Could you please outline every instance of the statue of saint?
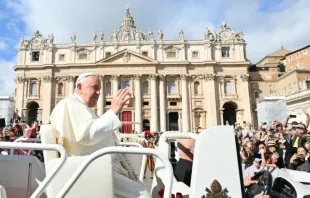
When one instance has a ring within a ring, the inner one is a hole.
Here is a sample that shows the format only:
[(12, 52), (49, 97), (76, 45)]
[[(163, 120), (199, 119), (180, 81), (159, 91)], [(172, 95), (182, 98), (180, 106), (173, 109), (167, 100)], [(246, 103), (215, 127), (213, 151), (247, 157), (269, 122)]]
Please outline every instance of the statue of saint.
[(180, 40), (184, 40), (184, 33), (182, 29), (181, 29), (179, 33), (179, 38)]
[(93, 42), (95, 42), (97, 38), (97, 34), (94, 32), (93, 31), (92, 38)]
[(100, 33), (100, 40), (103, 41), (104, 39), (104, 34), (102, 30)]
[(54, 40), (54, 35), (52, 34), (48, 36), (50, 37), (49, 38), (50, 44), (53, 44)]
[(76, 40), (76, 36), (74, 32), (71, 37), (72, 44), (73, 42), (74, 44)]
[(163, 32), (160, 30), (159, 29), (158, 36), (158, 40), (162, 40), (163, 38)]
[(137, 29), (135, 33), (135, 40), (138, 41), (140, 40), (140, 31)]
[(149, 40), (153, 41), (154, 39), (153, 33), (152, 30), (149, 30), (148, 35), (148, 40)]
[(113, 30), (112, 39), (113, 40), (115, 40), (113, 41), (117, 40), (117, 34), (116, 30)]
[(20, 42), (20, 47), (24, 46), (24, 37), (21, 37)]

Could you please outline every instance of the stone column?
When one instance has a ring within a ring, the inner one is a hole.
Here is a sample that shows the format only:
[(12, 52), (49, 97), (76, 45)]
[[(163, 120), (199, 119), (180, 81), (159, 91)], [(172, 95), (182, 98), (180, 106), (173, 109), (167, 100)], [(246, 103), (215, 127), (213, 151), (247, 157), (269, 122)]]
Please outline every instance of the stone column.
[(163, 132), (167, 131), (166, 124), (167, 123), (166, 118), (166, 99), (165, 82), (165, 76), (161, 75), (160, 78), (159, 86), (160, 102), (160, 131)]
[(111, 82), (112, 86), (112, 93), (114, 97), (115, 95), (119, 89), (119, 76), (117, 75), (112, 75), (111, 79), (112, 83)]
[(23, 111), (22, 113), (23, 108), (25, 93), (24, 95), (25, 91), (25, 80), (27, 80), (23, 77), (17, 77), (17, 86), (16, 97), (15, 95), (16, 99), (16, 109), (18, 116), (20, 116), (23, 120)]
[(187, 75), (181, 75), (182, 85), (182, 132), (190, 132), (189, 117), (189, 103), (188, 92)]
[(43, 108), (42, 106), (43, 112), (43, 116), (42, 121), (44, 125), (44, 123), (48, 123), (50, 122), (51, 106), (51, 97), (52, 83), (53, 77), (49, 76), (45, 76), (43, 77), (44, 83), (44, 91)]
[(141, 86), (141, 82), (140, 75), (135, 75), (134, 78), (135, 88), (134, 86), (135, 102), (135, 122), (139, 123), (141, 124), (135, 124), (135, 131), (139, 133), (142, 132), (142, 112), (141, 114), (142, 108), (142, 103)]
[(215, 74), (208, 74), (205, 76), (206, 82), (205, 90), (204, 92), (206, 95), (205, 99), (207, 111), (209, 112), (208, 120), (207, 125), (210, 126), (214, 126), (218, 125), (218, 119), (217, 100), (218, 97), (217, 97), (215, 85)]
[(39, 118), (38, 120), (39, 124), (42, 120), (43, 123), (42, 118), (42, 109), (38, 109)]
[(74, 93), (75, 89), (75, 85), (74, 87), (75, 82), (73, 81), (75, 81), (75, 77), (73, 76), (68, 76), (68, 83), (67, 92), (67, 96), (70, 96)]
[(151, 125), (150, 127), (151, 131), (158, 131), (158, 117), (157, 100), (157, 76), (155, 75), (150, 75), (151, 87)]
[(224, 125), (223, 112), (224, 114), (224, 108), (221, 108), (219, 109), (220, 113), (220, 117), (221, 121), (220, 125)]
[(97, 102), (97, 113), (99, 116), (103, 115), (104, 111), (105, 101), (105, 95), (104, 91), (105, 89), (104, 84), (105, 86), (104, 81), (104, 76), (99, 75), (101, 76), (99, 76), (101, 86), (100, 93), (100, 95)]
[(28, 124), (29, 124), (28, 119), (29, 109), (24, 108), (23, 110), (22, 108), (22, 121), (24, 121)]
[[(240, 90), (242, 90), (242, 92), (240, 92), (241, 97), (240, 95), (238, 98), (242, 98), (243, 101), (242, 102), (242, 109), (244, 109), (244, 118), (247, 118), (243, 121), (245, 121), (253, 123), (252, 111), (251, 102), (250, 104), (250, 99), (249, 94), (250, 96), (249, 89), (249, 85), (248, 81), (249, 79), (249, 75), (247, 74), (241, 74), (240, 77), (241, 82), (240, 85)], [(237, 107), (240, 108), (241, 108), (241, 107)]]
[(206, 111), (202, 112), (201, 112), (200, 116), (201, 114), (200, 124), (201, 122), (201, 128), (204, 128), (202, 129), (206, 128)]

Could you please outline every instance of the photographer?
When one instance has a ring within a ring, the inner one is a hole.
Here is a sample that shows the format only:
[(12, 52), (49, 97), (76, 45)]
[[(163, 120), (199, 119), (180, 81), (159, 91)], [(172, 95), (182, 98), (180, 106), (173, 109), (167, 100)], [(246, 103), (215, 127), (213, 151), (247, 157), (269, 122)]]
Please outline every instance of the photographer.
[(251, 166), (253, 162), (253, 161), (255, 158), (255, 154), (253, 148), (252, 142), (248, 141), (243, 145), (242, 145), (241, 149), (240, 153), (241, 151), (241, 156), (242, 160), (245, 165), (245, 169)]
[(296, 153), (291, 157), (289, 165), (289, 169), (294, 170), (309, 172), (310, 172), (310, 165), (309, 158), (310, 154), (308, 153), (304, 147), (300, 147), (297, 149), (297, 153)]

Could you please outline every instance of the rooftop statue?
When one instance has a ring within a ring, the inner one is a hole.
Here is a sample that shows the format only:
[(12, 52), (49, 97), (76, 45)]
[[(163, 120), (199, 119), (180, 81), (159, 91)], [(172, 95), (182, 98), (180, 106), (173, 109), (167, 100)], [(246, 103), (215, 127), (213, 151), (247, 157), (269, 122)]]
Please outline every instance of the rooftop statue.
[(103, 41), (104, 39), (104, 34), (102, 30), (100, 33), (100, 40)]
[(74, 32), (71, 37), (72, 44), (73, 42), (74, 44), (76, 40), (76, 36)]
[(93, 31), (92, 38), (93, 42), (95, 42), (97, 38), (97, 34), (94, 32)]
[(158, 35), (158, 40), (162, 40), (163, 38), (163, 34), (162, 30), (159, 30)]

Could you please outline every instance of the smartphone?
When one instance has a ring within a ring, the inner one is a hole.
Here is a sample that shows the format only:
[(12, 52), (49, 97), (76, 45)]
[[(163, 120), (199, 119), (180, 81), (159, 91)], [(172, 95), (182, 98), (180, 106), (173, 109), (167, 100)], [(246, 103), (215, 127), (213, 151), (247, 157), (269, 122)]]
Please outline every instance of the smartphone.
[(267, 125), (267, 122), (263, 122), (263, 125)]
[(294, 115), (290, 115), (290, 118), (296, 118), (298, 116)]

